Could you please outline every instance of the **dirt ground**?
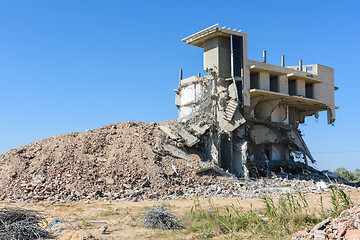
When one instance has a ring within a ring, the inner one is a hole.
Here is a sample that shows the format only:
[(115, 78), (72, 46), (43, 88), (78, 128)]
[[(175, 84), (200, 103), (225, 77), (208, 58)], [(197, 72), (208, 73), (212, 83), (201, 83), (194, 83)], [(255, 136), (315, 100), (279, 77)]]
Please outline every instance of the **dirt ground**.
[[(48, 201), (28, 202), (20, 202), (12, 203), (4, 201), (0, 203), (0, 207), (13, 206), (39, 211), (45, 215), (49, 225), (49, 229), (56, 233), (57, 239), (66, 240), (79, 240), (82, 236), (86, 239), (167, 239), (197, 239), (196, 237), (185, 230), (180, 230), (172, 231), (147, 229), (141, 226), (144, 212), (153, 206), (161, 204), (174, 212), (177, 217), (184, 219), (194, 204), (194, 199), (178, 199), (180, 200), (158, 201), (151, 201), (151, 200), (136, 202), (106, 201), (95, 201), (88, 203), (81, 201), (76, 202), (68, 201), (61, 203), (52, 204)], [(202, 207), (207, 208), (210, 206), (209, 200), (216, 207), (220, 208), (232, 204), (243, 211), (247, 211), (251, 209), (256, 209), (260, 210), (264, 206), (261, 199), (218, 198), (200, 199), (200, 203)], [(309, 194), (305, 195), (309, 205), (316, 209), (320, 209), (320, 197), (322, 196), (325, 209), (331, 208), (330, 195), (328, 191), (321, 194)], [(360, 190), (354, 190), (348, 193), (355, 204), (360, 204)], [(99, 230), (105, 223), (108, 227), (108, 234), (101, 234)]]

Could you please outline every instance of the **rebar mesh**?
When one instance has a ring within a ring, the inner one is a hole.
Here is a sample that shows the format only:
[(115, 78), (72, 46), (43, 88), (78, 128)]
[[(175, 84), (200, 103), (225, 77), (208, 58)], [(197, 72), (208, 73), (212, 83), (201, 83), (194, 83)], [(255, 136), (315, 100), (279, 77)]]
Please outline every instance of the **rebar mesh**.
[(162, 206), (157, 206), (145, 213), (145, 217), (144, 226), (148, 228), (163, 229), (182, 229), (185, 227), (182, 223), (173, 213)]
[(47, 225), (44, 217), (39, 213), (35, 211), (18, 208), (10, 207), (0, 208), (0, 240), (26, 240), (47, 239), (51, 239), (55, 237), (41, 226)]

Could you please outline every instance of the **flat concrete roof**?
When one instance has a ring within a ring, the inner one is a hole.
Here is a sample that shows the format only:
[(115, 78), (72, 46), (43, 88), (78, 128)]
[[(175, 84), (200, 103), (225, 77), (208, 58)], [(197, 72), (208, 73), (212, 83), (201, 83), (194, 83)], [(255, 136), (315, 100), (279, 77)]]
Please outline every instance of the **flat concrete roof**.
[(270, 74), (283, 75), (287, 75), (287, 69), (284, 69), (274, 68), (270, 66), (263, 66), (253, 65), (248, 68), (253, 72), (266, 72)]
[(244, 36), (248, 35), (246, 33), (242, 33), (241, 30), (232, 29), (230, 28), (226, 29), (226, 26), (222, 27), (218, 24), (214, 24), (216, 25), (211, 26), (193, 34), (181, 40), (182, 42), (186, 42), (187, 44), (199, 47), (204, 47), (204, 42), (209, 39), (213, 38), (217, 36), (221, 36), (230, 37), (230, 35)]
[(318, 77), (314, 74), (306, 73), (307, 72), (301, 73), (293, 72), (295, 73), (291, 73), (287, 74), (288, 79), (298, 79), (303, 80), (308, 83), (320, 83), (323, 82), (315, 78)]

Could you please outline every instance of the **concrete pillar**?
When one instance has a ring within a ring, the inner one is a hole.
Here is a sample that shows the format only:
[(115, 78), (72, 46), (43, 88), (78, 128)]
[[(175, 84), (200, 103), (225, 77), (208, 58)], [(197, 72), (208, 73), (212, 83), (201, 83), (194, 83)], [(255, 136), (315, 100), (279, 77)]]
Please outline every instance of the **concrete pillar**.
[(297, 93), (298, 97), (300, 94), (300, 96), (304, 96), (305, 98), (306, 94), (305, 85), (305, 81), (303, 80), (297, 79), (296, 83)]
[(232, 167), (233, 161), (233, 148), (232, 133), (222, 133), (220, 137), (219, 149), (220, 155), (220, 163), (221, 163), (220, 167), (231, 172), (233, 171), (233, 165)]
[(288, 124), (289, 124), (289, 108), (290, 107), (286, 106), (286, 119), (282, 122)]
[(248, 142), (246, 141), (244, 141), (241, 148), (242, 155), (241, 153), (242, 159), (242, 163), (243, 167), (242, 167), (245, 180), (246, 179), (248, 179), (250, 175), (249, 176), (249, 171), (247, 167), (248, 159)]
[[(232, 163), (233, 168), (233, 172), (234, 174), (242, 177), (244, 176), (244, 172), (242, 160), (242, 152), (237, 150), (234, 150), (233, 153), (233, 165)], [(241, 146), (243, 145), (241, 144), (240, 144)]]
[(259, 72), (259, 89), (264, 90), (270, 91), (270, 74), (265, 72)]
[(244, 74), (243, 91), (244, 97), (243, 102), (244, 100), (244, 106), (250, 106), (250, 91), (249, 93), (250, 85), (250, 71), (248, 67), (246, 67), (247, 65), (248, 56), (247, 39), (247, 35), (243, 36), (244, 46), (243, 50), (244, 62)]
[(281, 93), (288, 94), (288, 79), (286, 75), (281, 75), (278, 77), (279, 81), (279, 92)]

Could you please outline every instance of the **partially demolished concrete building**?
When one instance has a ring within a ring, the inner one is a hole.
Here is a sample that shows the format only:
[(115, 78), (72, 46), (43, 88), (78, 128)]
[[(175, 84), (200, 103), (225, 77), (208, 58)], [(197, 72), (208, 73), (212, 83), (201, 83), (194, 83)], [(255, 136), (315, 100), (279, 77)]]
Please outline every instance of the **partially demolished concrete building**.
[(281, 59), (281, 67), (266, 63), (266, 51), (261, 62), (248, 59), (247, 40), (247, 34), (242, 32), (214, 25), (181, 40), (189, 45), (203, 48), (203, 56), (204, 70), (209, 74), (202, 77), (198, 75), (182, 79), (181, 69), (179, 86), (176, 90), (175, 103), (179, 111), (178, 124), (164, 130), (174, 138), (181, 137), (189, 148), (199, 144), (210, 160), (220, 167), (240, 177), (263, 176), (278, 171), (300, 171), (308, 166), (308, 160), (315, 162), (298, 129), (299, 124), (305, 122), (305, 117), (310, 116), (318, 117), (319, 111), (327, 111), (328, 124), (332, 124), (335, 120), (334, 83), (334, 69), (319, 64), (303, 65), (301, 59), (298, 66), (285, 66), (284, 55)]

